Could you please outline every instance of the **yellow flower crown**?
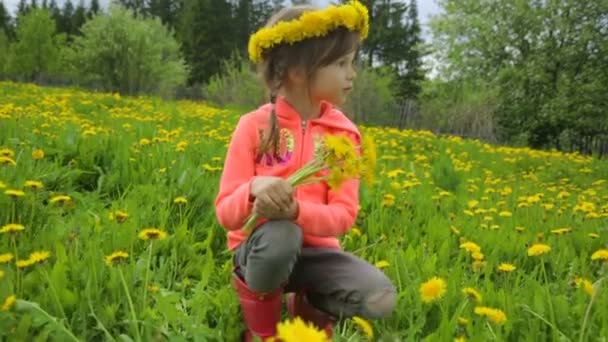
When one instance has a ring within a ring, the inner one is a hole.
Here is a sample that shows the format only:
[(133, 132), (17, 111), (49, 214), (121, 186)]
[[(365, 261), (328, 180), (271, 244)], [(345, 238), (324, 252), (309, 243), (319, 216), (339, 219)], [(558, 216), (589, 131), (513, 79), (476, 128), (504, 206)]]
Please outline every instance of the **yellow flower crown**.
[(259, 63), (262, 59), (262, 55), (265, 50), (284, 43), (292, 44), (310, 38), (324, 36), (333, 30), (339, 27), (345, 27), (351, 31), (358, 31), (362, 39), (366, 39), (369, 31), (369, 17), (367, 8), (357, 0), (352, 0), (348, 4), (337, 6), (332, 5), (326, 9), (306, 12), (300, 16), (297, 20), (281, 21), (271, 27), (262, 28), (250, 37), (248, 48), (249, 56), (254, 63)]

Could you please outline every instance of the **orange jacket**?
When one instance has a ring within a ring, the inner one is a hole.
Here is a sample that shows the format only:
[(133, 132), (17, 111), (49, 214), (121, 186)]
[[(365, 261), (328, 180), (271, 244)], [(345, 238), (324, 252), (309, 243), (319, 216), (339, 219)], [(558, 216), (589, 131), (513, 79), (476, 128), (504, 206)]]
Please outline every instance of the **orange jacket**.
[[(228, 232), (228, 249), (234, 249), (247, 237), (240, 230), (252, 212), (253, 202), (250, 201), (250, 189), (253, 179), (257, 176), (271, 176), (288, 177), (312, 159), (316, 142), (326, 134), (346, 134), (358, 146), (361, 142), (361, 136), (356, 126), (347, 117), (328, 102), (322, 102), (321, 114), (318, 118), (304, 121), (292, 106), (279, 96), (275, 108), (281, 130), (281, 157), (277, 160), (268, 154), (256, 161), (257, 150), (264, 131), (268, 129), (271, 104), (266, 104), (241, 117), (234, 131), (228, 148), (215, 205), (217, 220)], [(320, 182), (296, 187), (294, 196), (299, 206), (299, 213), (294, 222), (300, 226), (303, 232), (304, 245), (311, 246), (340, 248), (337, 237), (344, 233), (354, 224), (359, 208), (359, 179), (352, 179), (343, 183), (337, 191), (332, 191), (325, 182)], [(265, 221), (260, 219), (258, 225)]]

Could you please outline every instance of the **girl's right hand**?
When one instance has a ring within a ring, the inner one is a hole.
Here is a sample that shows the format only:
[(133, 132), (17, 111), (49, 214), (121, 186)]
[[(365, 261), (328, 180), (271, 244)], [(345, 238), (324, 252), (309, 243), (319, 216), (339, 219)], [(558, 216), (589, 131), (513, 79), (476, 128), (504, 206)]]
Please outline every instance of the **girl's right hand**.
[(292, 203), (293, 197), (293, 188), (291, 184), (281, 177), (267, 176), (258, 176), (253, 181), (251, 185), (250, 194), (258, 201), (260, 205), (274, 209), (276, 211), (280, 211), (289, 208)]

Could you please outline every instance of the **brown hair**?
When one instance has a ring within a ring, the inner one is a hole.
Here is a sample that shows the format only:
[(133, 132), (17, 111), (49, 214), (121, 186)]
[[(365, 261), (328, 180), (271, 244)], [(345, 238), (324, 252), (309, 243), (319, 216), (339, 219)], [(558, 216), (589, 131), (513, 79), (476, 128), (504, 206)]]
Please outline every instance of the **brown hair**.
[[(306, 39), (293, 44), (282, 44), (263, 52), (262, 61), (258, 66), (258, 71), (266, 86), (272, 107), (270, 115), (270, 131), (265, 134), (258, 153), (258, 157), (271, 151), (276, 157), (279, 152), (280, 132), (275, 106), (276, 99), (286, 77), (287, 71), (293, 68), (302, 68), (305, 72), (309, 81), (317, 70), (332, 63), (342, 56), (358, 49), (360, 42), (359, 33), (350, 31), (343, 27), (338, 27), (322, 37)], [(318, 8), (308, 5), (300, 5), (281, 9), (268, 20), (265, 27), (271, 27), (281, 21), (295, 20), (308, 11), (318, 10)]]

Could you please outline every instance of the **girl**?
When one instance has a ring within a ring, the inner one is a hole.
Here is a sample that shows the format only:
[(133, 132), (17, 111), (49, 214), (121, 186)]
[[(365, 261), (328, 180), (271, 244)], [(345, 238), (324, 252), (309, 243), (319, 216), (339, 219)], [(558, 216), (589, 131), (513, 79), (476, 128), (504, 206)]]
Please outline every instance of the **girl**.
[[(346, 4), (321, 10), (308, 6), (297, 6), (283, 9), (273, 16), (266, 26), (250, 37), (249, 52), (251, 60), (257, 63), (270, 94), (270, 102), (241, 117), (229, 145), (215, 205), (218, 221), (228, 232), (228, 248), (234, 252), (234, 268), (233, 281), (247, 328), (243, 338), (249, 342), (256, 336), (263, 338), (274, 336), (281, 317), (282, 294), (287, 293), (287, 308), (290, 317), (298, 316), (332, 336), (333, 323), (339, 318), (355, 316), (378, 318), (390, 314), (395, 307), (396, 291), (389, 279), (377, 268), (352, 254), (342, 251), (337, 238), (352, 226), (357, 216), (359, 179), (348, 180), (335, 192), (324, 182), (306, 185), (293, 189), (285, 179), (309, 161), (324, 134), (345, 134), (358, 146), (361, 138), (357, 127), (333, 105), (341, 105), (352, 88), (355, 74), (352, 64), (361, 41), (368, 33), (368, 10), (357, 1)], [(248, 217), (253, 212), (264, 218), (248, 237), (241, 230)]]

